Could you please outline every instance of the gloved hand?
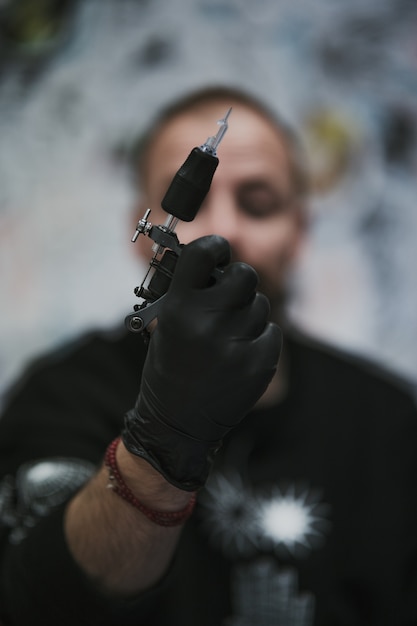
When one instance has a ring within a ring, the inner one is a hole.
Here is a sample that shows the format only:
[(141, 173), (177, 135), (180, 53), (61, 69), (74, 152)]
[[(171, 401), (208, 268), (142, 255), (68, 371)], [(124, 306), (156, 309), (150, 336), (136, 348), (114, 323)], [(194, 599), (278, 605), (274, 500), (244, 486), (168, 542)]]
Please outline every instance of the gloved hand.
[[(151, 338), (142, 376), (141, 388), (135, 408), (128, 412), (122, 437), (125, 445), (130, 452), (147, 460), (170, 482), (181, 489), (194, 491), (205, 483), (215, 454), (225, 434), (242, 420), (266, 389), (276, 369), (281, 346), (281, 332), (277, 326), (267, 322), (269, 303), (265, 295), (255, 293), (258, 277), (252, 267), (243, 263), (230, 263), (230, 250), (228, 242), (219, 236), (206, 236), (185, 246), (179, 258), (171, 284), (158, 316), (158, 324)], [(224, 269), (223, 276), (212, 285), (211, 273), (218, 265)]]

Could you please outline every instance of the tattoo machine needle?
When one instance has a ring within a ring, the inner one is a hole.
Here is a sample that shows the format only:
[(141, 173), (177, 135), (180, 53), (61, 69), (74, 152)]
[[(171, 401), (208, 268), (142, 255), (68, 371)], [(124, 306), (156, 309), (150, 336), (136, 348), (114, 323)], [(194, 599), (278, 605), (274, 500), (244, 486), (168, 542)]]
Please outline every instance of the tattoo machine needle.
[(225, 134), (228, 128), (228, 119), (230, 114), (232, 110), (232, 107), (230, 107), (225, 115), (222, 119), (218, 120), (219, 129), (216, 135), (209, 137), (206, 141), (200, 148), (203, 151), (216, 155), (217, 149)]

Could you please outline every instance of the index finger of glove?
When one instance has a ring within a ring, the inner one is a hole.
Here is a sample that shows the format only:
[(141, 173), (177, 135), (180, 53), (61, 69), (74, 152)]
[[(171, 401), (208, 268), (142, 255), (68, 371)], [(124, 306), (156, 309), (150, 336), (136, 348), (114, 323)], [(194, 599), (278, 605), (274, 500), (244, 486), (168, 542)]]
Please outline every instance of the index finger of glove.
[(230, 246), (226, 239), (216, 235), (205, 236), (193, 241), (184, 247), (178, 260), (172, 281), (170, 289), (177, 292), (190, 289), (207, 287), (212, 273), (216, 267), (226, 265), (230, 260)]

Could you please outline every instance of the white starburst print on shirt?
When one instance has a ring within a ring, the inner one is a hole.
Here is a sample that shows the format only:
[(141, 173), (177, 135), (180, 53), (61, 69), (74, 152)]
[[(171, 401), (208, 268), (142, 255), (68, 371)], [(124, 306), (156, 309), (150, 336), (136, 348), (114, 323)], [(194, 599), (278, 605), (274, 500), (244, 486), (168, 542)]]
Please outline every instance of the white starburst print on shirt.
[(267, 498), (266, 496), (259, 505), (259, 522), (263, 539), (278, 551), (285, 549), (295, 556), (303, 556), (306, 551), (319, 547), (323, 544), (326, 532), (330, 525), (328, 518), (330, 507), (320, 502), (319, 494), (305, 489), (298, 492), (294, 486), (284, 491), (275, 487)]
[(239, 475), (223, 475), (217, 474), (211, 478), (205, 491), (201, 496), (201, 503), (204, 508), (204, 525), (213, 543), (229, 556), (249, 556), (267, 551), (276, 553), (282, 556), (286, 554), (301, 558), (308, 552), (321, 546), (330, 527), (330, 507), (321, 502), (320, 495), (317, 491), (296, 485), (283, 488), (272, 486), (267, 493), (264, 489), (261, 493), (245, 486)]

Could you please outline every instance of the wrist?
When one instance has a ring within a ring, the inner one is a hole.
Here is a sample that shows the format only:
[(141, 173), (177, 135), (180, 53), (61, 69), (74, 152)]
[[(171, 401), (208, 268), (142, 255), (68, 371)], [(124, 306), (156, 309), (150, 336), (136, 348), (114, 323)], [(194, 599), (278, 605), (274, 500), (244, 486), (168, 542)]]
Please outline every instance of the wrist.
[[(108, 479), (107, 488), (111, 489), (115, 495), (126, 502), (133, 508), (137, 510), (153, 524), (164, 527), (170, 527), (182, 525), (192, 515), (196, 501), (196, 493), (189, 495), (187, 504), (179, 509), (178, 498), (175, 498), (175, 508), (171, 499), (167, 502), (165, 496), (162, 503), (160, 494), (151, 496), (153, 501), (152, 506), (145, 504), (143, 496), (139, 498), (126, 483), (125, 478), (121, 472), (117, 459), (117, 450), (121, 441), (120, 436), (110, 443), (105, 453), (104, 460), (104, 464), (108, 471)], [(153, 502), (158, 501), (157, 507)], [(141, 485), (144, 481), (138, 481)], [(150, 485), (148, 483), (148, 495)], [(139, 483), (135, 481), (136, 486)], [(184, 494), (180, 497), (183, 498)]]
[(173, 485), (165, 479), (163, 475), (152, 466), (148, 461), (129, 452), (121, 439), (116, 450), (116, 461), (125, 482), (128, 486), (146, 506), (164, 508), (164, 510), (176, 510), (181, 507), (187, 505), (192, 495), (189, 491), (185, 491)]

